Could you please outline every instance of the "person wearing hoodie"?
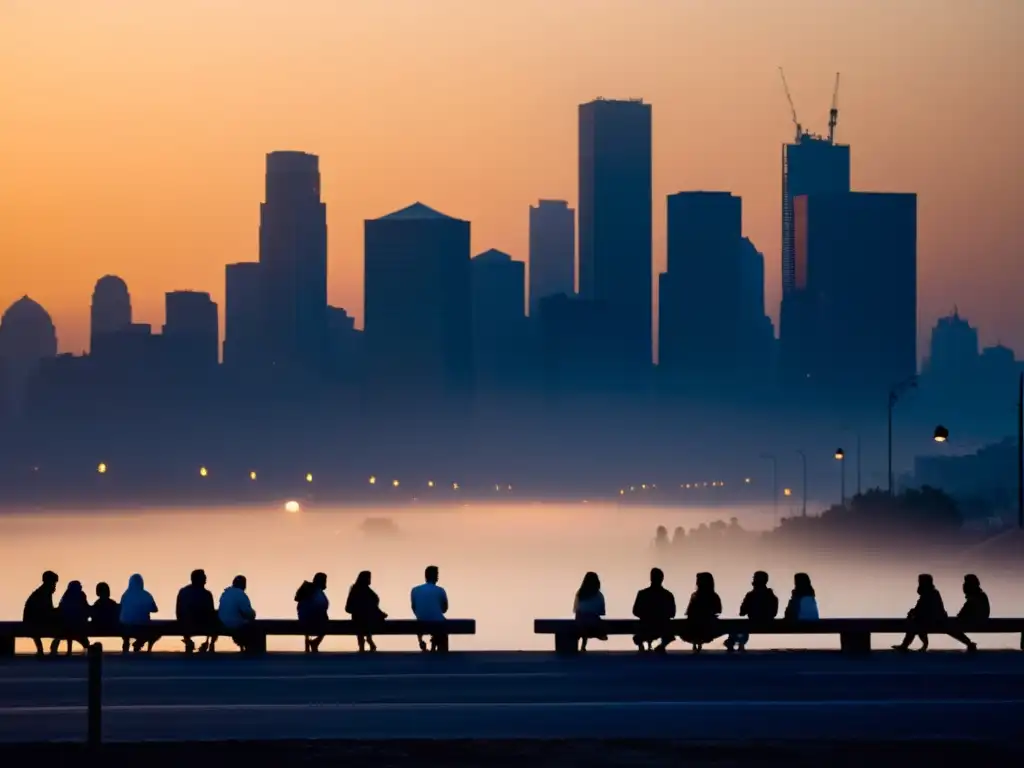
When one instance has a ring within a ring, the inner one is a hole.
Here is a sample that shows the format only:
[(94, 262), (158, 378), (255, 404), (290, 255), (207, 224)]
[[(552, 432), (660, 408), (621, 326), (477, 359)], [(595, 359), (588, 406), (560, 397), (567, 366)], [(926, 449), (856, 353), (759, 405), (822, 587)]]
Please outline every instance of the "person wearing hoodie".
[(62, 633), (67, 643), (67, 655), (71, 655), (73, 650), (73, 642), (78, 642), (86, 651), (89, 645), (88, 634), (88, 626), (90, 607), (80, 581), (74, 580), (69, 582), (65, 592), (58, 605), (58, 610)]
[(309, 633), (304, 639), (306, 653), (316, 653), (324, 638), (328, 617), (329, 601), (325, 593), (327, 585), (327, 575), (322, 572), (315, 574), (312, 581), (304, 581), (295, 594), (296, 609), (298, 618)]
[(919, 574), (917, 592), (919, 597), (914, 607), (908, 612), (907, 617), (914, 623), (916, 631), (908, 632), (900, 644), (893, 646), (894, 651), (908, 651), (915, 635), (921, 638), (922, 645), (920, 651), (926, 651), (930, 643), (925, 629), (934, 627), (946, 621), (947, 615), (940, 593), (935, 586), (933, 577), (929, 574)]
[[(964, 576), (962, 589), (965, 596), (965, 601), (957, 616), (958, 621), (969, 624), (985, 621), (989, 618), (991, 612), (989, 599), (981, 586), (979, 578), (973, 574), (968, 574)], [(977, 651), (977, 646), (961, 629), (949, 632), (951, 637), (964, 644), (969, 652)]]
[[(776, 618), (779, 607), (779, 601), (773, 590), (768, 585), (769, 576), (765, 571), (756, 571), (753, 577), (751, 590), (747, 593), (742, 602), (739, 613), (741, 617), (746, 617), (752, 622), (767, 622)], [(731, 652), (737, 647), (741, 651), (745, 650), (745, 645), (749, 639), (749, 633), (734, 633), (729, 636), (725, 642), (726, 649)]]
[[(32, 626), (36, 633), (32, 638), (38, 656), (44, 655), (41, 636), (51, 636), (59, 631), (59, 615), (53, 604), (53, 599), (59, 580), (57, 573), (48, 570), (42, 574), (42, 584), (32, 592), (24, 604), (23, 615), (23, 623)], [(51, 640), (50, 649), (51, 654), (55, 654), (59, 648), (60, 640), (56, 637)]]
[(357, 631), (357, 640), (359, 652), (364, 652), (368, 646), (370, 652), (375, 652), (377, 648), (373, 640), (372, 631), (388, 616), (379, 608), (380, 598), (371, 587), (372, 576), (370, 571), (361, 571), (350, 588), (345, 607), (345, 612), (351, 615)]
[(215, 647), (218, 618), (212, 594), (206, 587), (207, 577), (203, 569), (195, 569), (190, 576), (190, 583), (179, 590), (176, 601), (175, 615), (184, 633), (183, 640), (187, 655), (197, 650), (192, 635), (206, 635), (206, 639), (199, 648), (200, 652), (213, 651)]
[(120, 622), (125, 631), (123, 651), (127, 651), (128, 642), (133, 639), (132, 648), (137, 653), (145, 646), (149, 652), (159, 637), (148, 628), (152, 614), (158, 611), (154, 598), (144, 587), (143, 577), (137, 573), (130, 577), (127, 590), (123, 593), (120, 603)]
[(256, 619), (256, 614), (246, 593), (247, 581), (245, 575), (238, 575), (232, 580), (232, 585), (224, 590), (220, 597), (218, 608), (218, 616), (222, 625), (227, 629), (235, 643), (244, 652), (249, 651), (250, 641), (249, 625)]
[(819, 619), (819, 615), (815, 592), (809, 575), (805, 573), (797, 573), (794, 577), (794, 587), (783, 618), (790, 621), (810, 621)]

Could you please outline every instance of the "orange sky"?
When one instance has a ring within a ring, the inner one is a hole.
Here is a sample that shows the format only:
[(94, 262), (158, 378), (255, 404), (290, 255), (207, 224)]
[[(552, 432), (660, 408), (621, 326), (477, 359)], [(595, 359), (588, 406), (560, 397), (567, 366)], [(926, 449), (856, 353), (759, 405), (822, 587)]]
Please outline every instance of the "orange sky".
[(0, 0), (0, 305), (27, 293), (51, 310), (63, 350), (80, 351), (87, 343), (89, 298), (93, 284), (104, 272), (120, 274), (129, 284), (138, 321), (163, 323), (163, 291), (188, 287), (208, 291), (222, 304), (224, 263), (256, 259), (264, 154), (278, 148), (319, 153), (329, 222), (331, 302), (362, 315), (362, 222), (417, 200), (472, 222), (474, 251), (496, 247), (526, 259), (528, 206), (540, 197), (576, 200), (576, 105), (597, 96), (646, 98), (654, 107), (655, 267), (664, 269), (664, 195), (684, 189), (727, 189), (744, 196), (745, 231), (766, 254), (767, 303), (774, 316), (779, 296), (780, 145), (793, 133), (776, 66), (784, 65), (802, 123), (824, 131), (835, 71), (842, 71), (838, 138), (852, 145), (854, 188), (919, 192), (920, 317), (925, 329), (956, 302), (990, 344), (1000, 339), (1024, 352), (1024, 221), (1024, 165), (1019, 136), (1024, 120), (1024, 2), (1008, 0), (223, 0)]

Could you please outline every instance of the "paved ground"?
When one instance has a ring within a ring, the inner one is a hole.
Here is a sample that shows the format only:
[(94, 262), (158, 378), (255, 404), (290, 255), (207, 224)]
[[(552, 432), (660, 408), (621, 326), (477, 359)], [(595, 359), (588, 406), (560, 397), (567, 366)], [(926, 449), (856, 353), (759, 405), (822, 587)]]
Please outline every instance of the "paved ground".
[[(1018, 739), (1018, 724), (1024, 720), (1024, 653), (898, 655), (879, 652), (866, 659), (849, 659), (833, 653), (791, 652), (652, 656), (601, 653), (565, 660), (546, 654), (451, 654), (446, 657), (407, 654), (295, 656), (281, 654), (253, 660), (227, 654), (213, 658), (154, 655), (150, 657), (107, 656), (104, 661), (104, 734), (109, 740), (344, 739), (654, 738), (709, 742), (924, 739), (971, 739), (1006, 745)], [(83, 739), (86, 725), (84, 659), (20, 659), (0, 662), (0, 742)]]

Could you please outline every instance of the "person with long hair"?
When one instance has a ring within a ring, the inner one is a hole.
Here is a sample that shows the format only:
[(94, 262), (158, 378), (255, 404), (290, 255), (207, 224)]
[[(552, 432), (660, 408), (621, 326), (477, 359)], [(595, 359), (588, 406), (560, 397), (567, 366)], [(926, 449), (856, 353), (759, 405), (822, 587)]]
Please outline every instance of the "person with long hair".
[(602, 631), (600, 626), (602, 617), (606, 614), (605, 600), (601, 590), (601, 584), (597, 572), (587, 572), (584, 577), (580, 586), (575, 595), (573, 607), (575, 618), (580, 627), (580, 651), (586, 651), (588, 638), (606, 641), (608, 636)]
[(696, 575), (696, 589), (692, 594), (686, 610), (686, 623), (685, 630), (680, 636), (683, 641), (691, 643), (694, 652), (699, 653), (705, 643), (711, 642), (718, 636), (717, 627), (717, 620), (722, 611), (722, 602), (715, 589), (714, 576), (708, 572), (701, 572)]
[(802, 621), (819, 619), (819, 615), (815, 592), (808, 574), (803, 572), (794, 574), (794, 586), (784, 614), (785, 619)]
[(350, 614), (357, 630), (357, 640), (359, 652), (364, 652), (368, 646), (369, 652), (375, 652), (377, 648), (373, 639), (373, 630), (380, 625), (387, 616), (379, 607), (380, 601), (379, 597), (371, 586), (372, 575), (370, 571), (361, 571), (350, 588), (346, 602), (345, 609), (346, 613)]

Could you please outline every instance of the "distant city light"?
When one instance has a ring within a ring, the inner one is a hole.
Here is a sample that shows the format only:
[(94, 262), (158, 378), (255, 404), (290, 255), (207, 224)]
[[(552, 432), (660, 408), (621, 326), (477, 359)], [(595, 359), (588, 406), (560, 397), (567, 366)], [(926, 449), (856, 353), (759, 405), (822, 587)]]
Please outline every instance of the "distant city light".
[(376, 477), (374, 476), (370, 476), (368, 482), (372, 485), (376, 484)]
[(100, 474), (105, 474), (107, 471), (107, 466), (106, 464), (101, 462), (98, 466), (96, 471)]
[(648, 489), (646, 484), (642, 484), (641, 487), (644, 490)]
[(500, 491), (500, 485), (495, 484), (495, 491)]
[(834, 454), (834, 459), (841, 461), (845, 458), (845, 451), (841, 448), (837, 448)]
[(623, 495), (625, 494), (625, 490), (624, 489), (620, 489), (619, 491), (619, 495)]
[(460, 487), (458, 482), (453, 482), (452, 485), (453, 490), (457, 491), (459, 488)]
[(250, 480), (254, 481), (257, 479), (257, 475), (256, 471), (250, 471), (249, 476)]
[(792, 490), (789, 488), (784, 488), (783, 492), (784, 496), (788, 497), (792, 495)]
[(392, 483), (393, 487), (399, 487), (400, 483), (398, 479), (394, 479)]
[(427, 487), (433, 488), (435, 484), (433, 480), (429, 480), (427, 484), (429, 486)]
[(199, 473), (201, 477), (205, 477), (208, 475), (208, 471), (206, 467), (204, 466), (200, 468)]
[(290, 500), (285, 503), (284, 507), (286, 512), (291, 513), (298, 513), (300, 510), (300, 503), (294, 500)]
[(311, 473), (307, 473), (305, 477), (306, 482), (308, 483), (312, 483), (313, 479), (313, 475)]
[(512, 491), (512, 487), (509, 483), (506, 487), (507, 491)]
[(750, 484), (751, 482), (751, 478), (747, 477), (749, 478), (745, 478), (744, 481), (746, 484)]

